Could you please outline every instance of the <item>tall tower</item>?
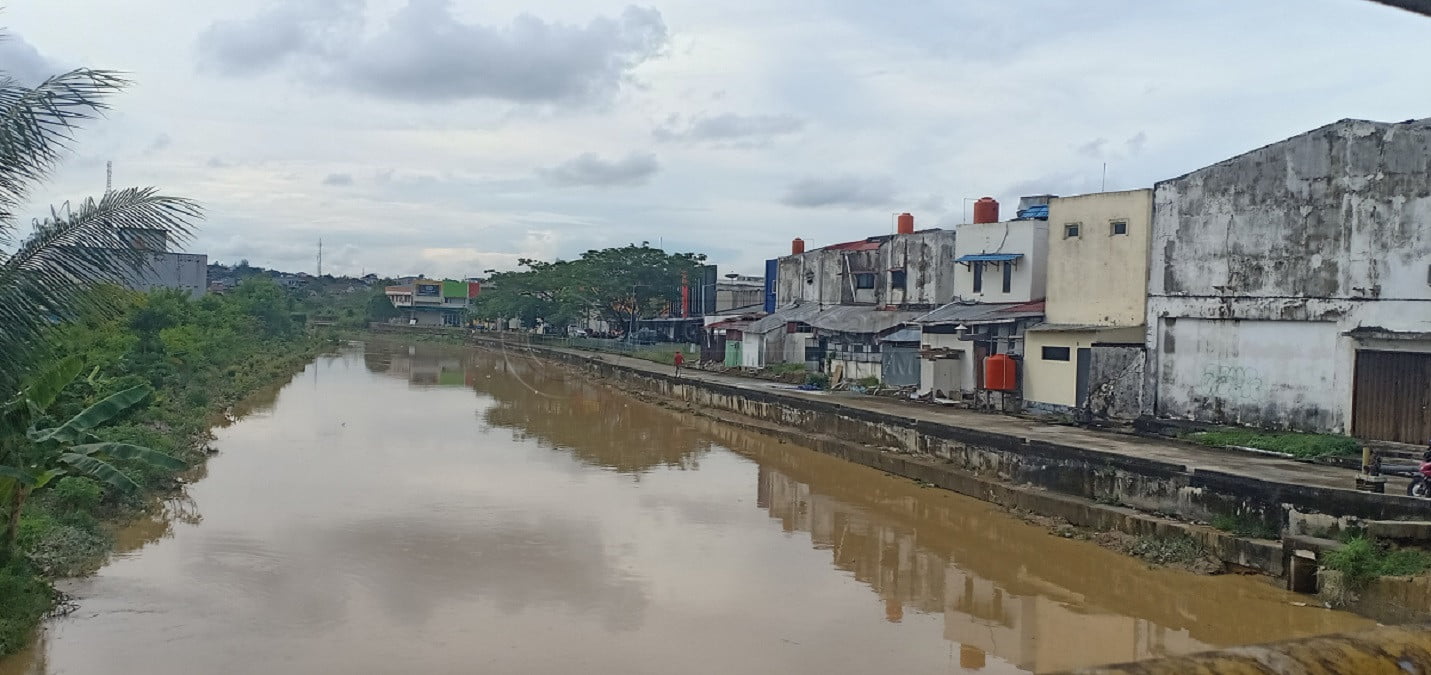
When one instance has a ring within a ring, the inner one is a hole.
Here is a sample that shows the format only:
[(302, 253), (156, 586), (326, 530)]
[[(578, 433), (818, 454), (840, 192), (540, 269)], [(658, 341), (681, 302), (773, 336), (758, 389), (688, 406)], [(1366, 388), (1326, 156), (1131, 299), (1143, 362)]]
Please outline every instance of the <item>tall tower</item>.
[(323, 246), (321, 237), (318, 241), (317, 256), (317, 276), (321, 278), (323, 274), (322, 263), (322, 250)]

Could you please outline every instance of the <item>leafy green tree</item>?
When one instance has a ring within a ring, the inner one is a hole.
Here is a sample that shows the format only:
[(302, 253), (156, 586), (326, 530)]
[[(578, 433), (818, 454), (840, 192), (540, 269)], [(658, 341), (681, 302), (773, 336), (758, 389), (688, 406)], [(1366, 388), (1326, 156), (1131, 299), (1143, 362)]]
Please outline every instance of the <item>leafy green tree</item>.
[(591, 314), (617, 326), (629, 326), (633, 317), (651, 317), (669, 313), (680, 301), (682, 284), (696, 286), (705, 257), (699, 254), (668, 252), (643, 244), (587, 251), (578, 260), (547, 262), (524, 259), (519, 261), (524, 270), (493, 274), (491, 290), (484, 288), (473, 313), (482, 318), (519, 318), (529, 325), (539, 317), (552, 324), (569, 323)]
[(174, 241), (185, 241), (202, 212), (192, 201), (160, 195), (153, 187), (111, 190), (98, 199), (88, 198), (49, 209), (49, 216), (33, 221), (30, 233), (22, 234), (16, 218), (33, 189), (49, 177), (82, 124), (106, 112), (109, 98), (128, 84), (119, 74), (104, 70), (78, 69), (46, 79), (36, 87), (25, 86), (0, 69), (0, 392), (13, 392), (44, 345), (44, 337), (57, 322), (73, 319), (80, 311), (105, 307), (87, 304), (95, 297), (86, 292), (88, 287), (103, 282), (122, 282), (150, 263), (147, 255), (127, 243), (124, 233), (132, 228), (162, 230)]
[(143, 446), (104, 441), (93, 433), (95, 429), (119, 417), (148, 397), (152, 390), (148, 385), (136, 385), (110, 395), (60, 423), (42, 426), (51, 421), (46, 414), (62, 391), (77, 378), (83, 367), (83, 359), (70, 357), (53, 365), (36, 378), (0, 410), (0, 493), (7, 510), (5, 535), (0, 547), (0, 558), (8, 559), (13, 552), (25, 503), (33, 491), (43, 488), (56, 478), (68, 475), (88, 476), (125, 493), (135, 493), (140, 487), (112, 462), (119, 460), (139, 462), (177, 471), (186, 466), (180, 460)]

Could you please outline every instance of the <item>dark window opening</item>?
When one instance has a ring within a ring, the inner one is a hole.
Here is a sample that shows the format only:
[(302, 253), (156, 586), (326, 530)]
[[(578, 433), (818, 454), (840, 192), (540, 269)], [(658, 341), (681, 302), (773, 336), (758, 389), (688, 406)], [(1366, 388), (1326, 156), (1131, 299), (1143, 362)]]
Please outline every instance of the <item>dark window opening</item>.
[(1002, 290), (1003, 293), (1011, 293), (1012, 281), (1013, 262), (1005, 262), (1003, 265)]
[(1064, 239), (1073, 238), (1078, 238), (1080, 235), (1080, 223), (1068, 223), (1064, 225)]
[(891, 288), (898, 289), (902, 289), (906, 288), (907, 278), (907, 274), (905, 270), (892, 270), (890, 273), (890, 282)]
[(871, 273), (857, 273), (855, 276), (856, 289), (871, 289), (875, 288), (875, 275)]
[(1069, 347), (1043, 346), (1041, 352), (1042, 360), (1049, 361), (1070, 361), (1071, 351)]
[(1115, 236), (1120, 235), (1127, 235), (1127, 221), (1111, 221), (1111, 235)]
[(982, 288), (983, 282), (982, 278), (983, 264), (979, 262), (974, 262), (971, 266), (973, 274), (973, 292), (977, 293), (982, 292)]

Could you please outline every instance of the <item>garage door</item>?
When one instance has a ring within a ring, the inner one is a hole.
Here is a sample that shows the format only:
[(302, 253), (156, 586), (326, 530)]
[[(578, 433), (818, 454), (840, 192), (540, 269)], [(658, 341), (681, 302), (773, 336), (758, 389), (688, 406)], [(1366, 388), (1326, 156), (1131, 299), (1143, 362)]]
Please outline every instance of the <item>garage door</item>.
[(1424, 445), (1431, 437), (1431, 354), (1376, 351), (1357, 351), (1353, 421), (1353, 432), (1357, 437)]

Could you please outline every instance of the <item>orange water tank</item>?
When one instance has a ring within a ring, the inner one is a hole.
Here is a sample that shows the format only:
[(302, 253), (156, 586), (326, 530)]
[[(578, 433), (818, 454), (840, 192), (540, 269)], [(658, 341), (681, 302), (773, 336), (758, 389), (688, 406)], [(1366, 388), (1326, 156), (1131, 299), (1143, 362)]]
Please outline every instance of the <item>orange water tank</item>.
[(805, 252), (805, 243), (803, 239), (799, 238), (795, 238), (792, 242), (791, 251), (791, 255), (798, 255)]
[(999, 222), (999, 203), (994, 199), (990, 197), (984, 197), (977, 200), (973, 209), (973, 223), (978, 224)]
[(986, 358), (984, 362), (984, 388), (989, 390), (1002, 391), (1013, 391), (1017, 390), (1016, 363), (1008, 354), (995, 354)]
[(914, 231), (914, 217), (909, 213), (902, 213), (897, 218), (897, 230), (898, 234), (912, 234)]

